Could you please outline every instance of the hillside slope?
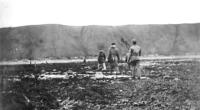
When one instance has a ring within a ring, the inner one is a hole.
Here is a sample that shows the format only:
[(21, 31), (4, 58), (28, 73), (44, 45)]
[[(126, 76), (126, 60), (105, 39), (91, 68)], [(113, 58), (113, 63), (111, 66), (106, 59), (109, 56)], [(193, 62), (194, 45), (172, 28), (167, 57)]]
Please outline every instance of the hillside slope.
[(45, 25), (35, 25), (18, 27), (8, 28), (0, 28), (0, 60), (22, 59), (27, 58), (31, 58), (35, 59), (47, 57), (52, 57), (56, 58), (76, 56), (97, 55), (98, 49), (103, 48), (106, 52), (111, 42), (116, 42), (121, 54), (123, 55), (127, 52), (127, 48), (132, 38), (136, 38), (140, 46), (141, 44), (143, 54), (177, 55), (180, 55), (188, 53), (200, 53), (200, 24), (179, 24), (157, 25), (136, 25), (114, 26), (84, 26), (80, 27), (76, 26), (70, 26), (51, 24)]

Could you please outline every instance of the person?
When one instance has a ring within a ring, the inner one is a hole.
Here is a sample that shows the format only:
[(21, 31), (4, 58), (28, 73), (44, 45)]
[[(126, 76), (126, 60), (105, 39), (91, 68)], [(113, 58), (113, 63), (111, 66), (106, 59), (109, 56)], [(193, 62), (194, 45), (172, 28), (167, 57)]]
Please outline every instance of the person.
[(136, 41), (134, 38), (132, 41), (132, 45), (129, 50), (129, 56), (130, 54), (128, 61), (128, 63), (130, 66), (131, 71), (133, 79), (134, 78), (138, 78), (138, 80), (141, 76), (139, 65), (139, 56), (141, 56), (141, 47), (137, 45)]
[(110, 64), (111, 73), (114, 71), (119, 72), (118, 63), (120, 59), (119, 52), (118, 53), (118, 48), (117, 48), (115, 43), (112, 43), (110, 48), (109, 49), (108, 60), (109, 66)]
[(106, 63), (105, 65), (106, 60), (106, 56), (104, 51), (102, 50), (100, 50), (98, 57), (98, 70), (106, 70)]

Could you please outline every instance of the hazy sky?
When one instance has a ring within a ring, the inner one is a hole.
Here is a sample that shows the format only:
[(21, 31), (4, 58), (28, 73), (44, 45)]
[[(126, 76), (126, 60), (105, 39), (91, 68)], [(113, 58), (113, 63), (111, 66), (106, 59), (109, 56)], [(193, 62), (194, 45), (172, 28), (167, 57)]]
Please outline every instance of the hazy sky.
[(200, 13), (199, 15), (200, 7), (199, 0), (0, 0), (0, 27), (9, 26), (16, 26), (36, 24), (56, 24), (73, 25), (77, 26), (82, 25), (116, 25), (137, 24), (158, 24), (181, 23), (193, 23), (200, 22)]

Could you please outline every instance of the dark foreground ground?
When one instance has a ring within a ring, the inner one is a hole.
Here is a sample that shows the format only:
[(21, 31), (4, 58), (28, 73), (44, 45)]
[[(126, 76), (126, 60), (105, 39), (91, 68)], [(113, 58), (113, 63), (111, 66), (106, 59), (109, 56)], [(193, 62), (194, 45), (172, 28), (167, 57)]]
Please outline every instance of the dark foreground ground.
[[(138, 80), (134, 80), (126, 78), (110, 79), (105, 78), (99, 79), (92, 79), (92, 71), (96, 70), (96, 63), (89, 63), (85, 65), (79, 63), (67, 64), (52, 64), (30, 65), (22, 65), (17, 67), (13, 66), (1, 67), (1, 91), (0, 98), (1, 102), (0, 106), (0, 110), (71, 110), (69, 109), (78, 110), (100, 110), (98, 109), (107, 110), (114, 110), (118, 109), (129, 110), (199, 110), (200, 108), (200, 62), (190, 60), (192, 61), (154, 61), (154, 64), (143, 67), (142, 72), (143, 79)], [(68, 73), (67, 78), (53, 78), (41, 79), (39, 75), (44, 74), (64, 74)], [(90, 70), (90, 74), (86, 72)], [(71, 71), (77, 72), (75, 74)]]

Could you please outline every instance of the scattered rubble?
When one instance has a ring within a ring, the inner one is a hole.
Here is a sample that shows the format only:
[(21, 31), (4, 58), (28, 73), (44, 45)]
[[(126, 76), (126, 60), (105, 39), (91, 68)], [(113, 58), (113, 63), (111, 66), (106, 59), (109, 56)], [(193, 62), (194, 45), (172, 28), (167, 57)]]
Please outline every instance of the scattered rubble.
[[(74, 64), (66, 65), (68, 64), (56, 65), (46, 65), (42, 67), (38, 67), (38, 71), (34, 68), (30, 67), (30, 68), (21, 72), (18, 71), (7, 76), (9, 79), (6, 87), (2, 91), (2, 99), (4, 103), (4, 107), (13, 105), (11, 99), (18, 103), (22, 104), (26, 104), (28, 99), (31, 104), (31, 107), (37, 108), (39, 110), (62, 110), (87, 109), (91, 110), (98, 109), (108, 110), (123, 109), (133, 109), (138, 110), (142, 109), (151, 110), (169, 109), (173, 110), (178, 109), (184, 110), (200, 109), (200, 107), (198, 104), (200, 101), (200, 95), (199, 91), (200, 82), (199, 80), (200, 74), (198, 74), (200, 70), (200, 63), (193, 61), (158, 61), (144, 64), (142, 68), (143, 70), (141, 79), (132, 79), (130, 73), (122, 74), (110, 74), (106, 71), (96, 71), (93, 63), (86, 65), (85, 64), (86, 68), (82, 68), (81, 64)], [(22, 73), (20, 77), (13, 77), (18, 73)], [(24, 99), (22, 94), (27, 97)], [(17, 98), (15, 98), (19, 96), (23, 98)], [(37, 78), (37, 74), (40, 76)], [(18, 78), (17, 80), (13, 78)]]

